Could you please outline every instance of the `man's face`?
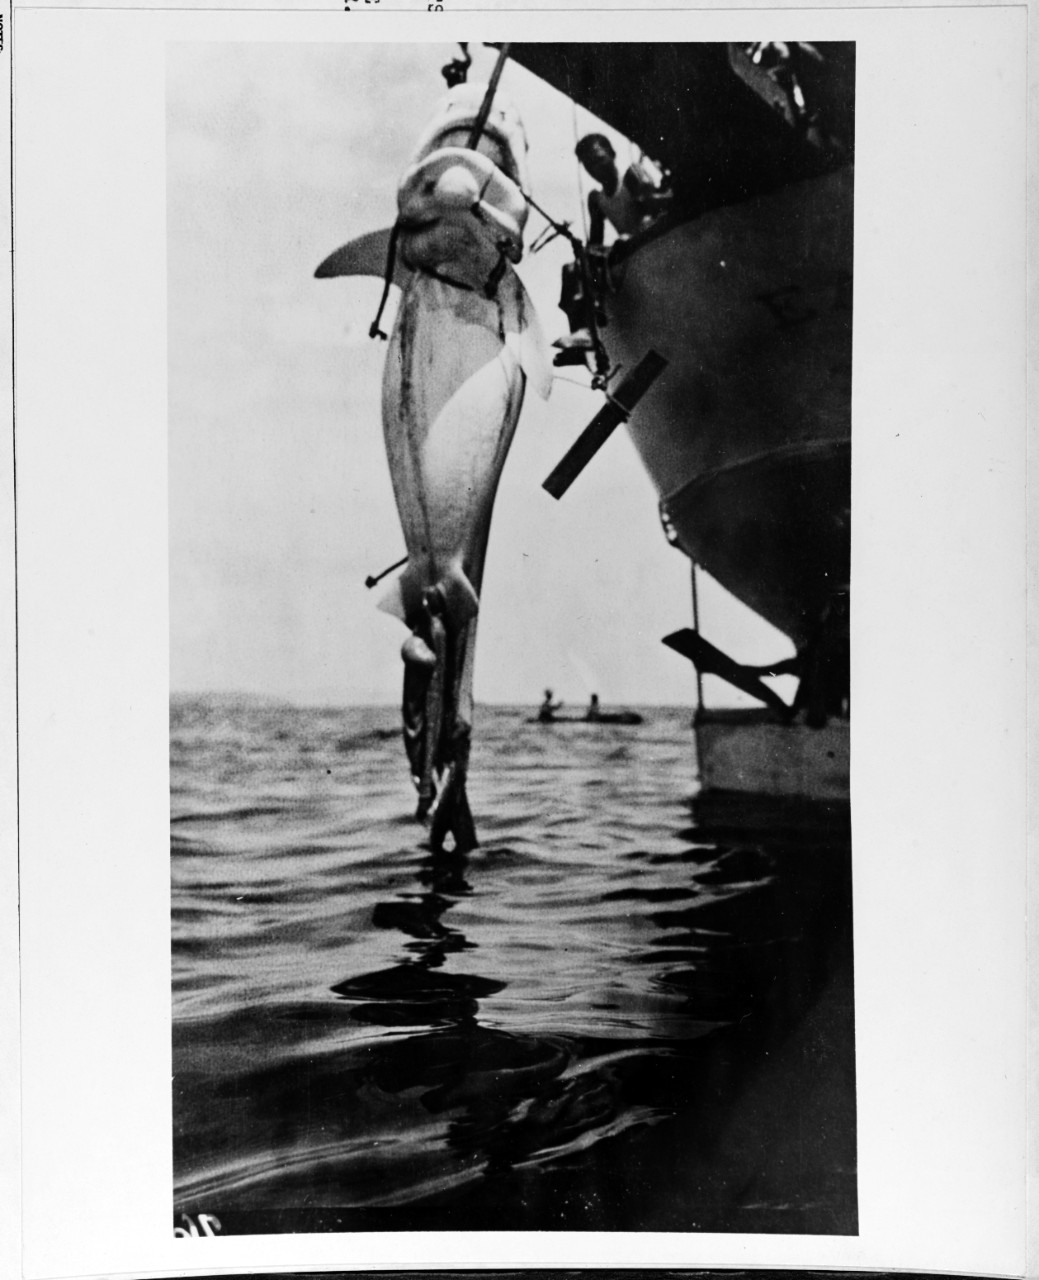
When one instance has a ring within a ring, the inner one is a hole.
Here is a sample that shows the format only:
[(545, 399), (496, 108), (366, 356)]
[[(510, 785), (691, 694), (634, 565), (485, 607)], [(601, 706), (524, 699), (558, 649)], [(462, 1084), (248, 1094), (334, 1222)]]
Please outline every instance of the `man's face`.
[(587, 153), (583, 160), (584, 166), (589, 174), (598, 182), (605, 184), (616, 178), (616, 166), (614, 154), (601, 144), (595, 144)]

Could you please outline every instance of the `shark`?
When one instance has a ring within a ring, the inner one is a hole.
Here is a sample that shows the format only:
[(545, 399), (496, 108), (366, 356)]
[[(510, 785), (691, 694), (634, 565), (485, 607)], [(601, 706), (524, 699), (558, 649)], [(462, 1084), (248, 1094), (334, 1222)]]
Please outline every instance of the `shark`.
[(398, 184), (396, 224), (349, 241), (319, 265), (316, 276), (377, 275), (400, 286), (401, 296), (387, 347), (382, 386), (382, 420), (387, 459), (407, 553), (406, 563), (385, 592), (379, 606), (399, 618), (410, 632), (403, 643), (403, 738), (418, 799), (417, 816), (429, 823), (431, 848), (466, 852), (478, 843), (466, 789), (473, 724), (473, 673), (481, 586), (495, 496), (529, 383), (547, 400), (553, 379), (549, 351), (533, 304), (514, 268), (521, 259), (528, 210), (527, 143), (520, 116), (509, 103), (480, 85), (465, 84), (454, 87), (438, 106)]

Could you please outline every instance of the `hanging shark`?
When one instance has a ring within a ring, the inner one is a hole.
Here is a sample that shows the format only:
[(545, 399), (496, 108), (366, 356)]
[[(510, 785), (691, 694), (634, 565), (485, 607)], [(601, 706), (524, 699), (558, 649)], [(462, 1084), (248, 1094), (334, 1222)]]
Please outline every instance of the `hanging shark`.
[(349, 241), (318, 266), (316, 276), (377, 275), (401, 285), (402, 293), (386, 355), (381, 398), (386, 453), (409, 559), (379, 605), (404, 621), (411, 633), (404, 642), (404, 740), (419, 798), (417, 815), (430, 821), (432, 847), (440, 850), (449, 834), (459, 853), (477, 844), (465, 787), (473, 720), (473, 663), (482, 574), (496, 489), (518, 420), (528, 380), (547, 399), (553, 379), (549, 353), (532, 304), (513, 266), (521, 260), (527, 211), (526, 138), (513, 106), (496, 97), (481, 129), (474, 130), (487, 91), (480, 85), (459, 85), (447, 95), (422, 136), (398, 186), (396, 226)]

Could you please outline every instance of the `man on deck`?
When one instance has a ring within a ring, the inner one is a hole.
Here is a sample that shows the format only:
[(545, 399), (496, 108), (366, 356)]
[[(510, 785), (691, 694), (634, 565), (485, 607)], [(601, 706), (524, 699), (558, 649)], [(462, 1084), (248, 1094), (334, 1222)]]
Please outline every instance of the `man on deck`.
[(670, 191), (663, 189), (661, 177), (647, 161), (641, 160), (630, 165), (622, 177), (617, 166), (616, 153), (608, 138), (600, 134), (589, 134), (579, 141), (575, 150), (578, 159), (592, 178), (600, 184), (600, 189), (590, 193), (588, 203), (590, 218), (589, 245), (603, 244), (606, 221), (610, 222), (620, 236), (630, 236), (645, 228), (664, 211), (671, 196)]
[[(607, 221), (613, 226), (619, 238), (627, 238), (650, 226), (666, 210), (672, 192), (664, 187), (662, 175), (648, 160), (640, 160), (630, 165), (621, 178), (614, 149), (608, 138), (600, 134), (588, 134), (577, 143), (575, 153), (583, 166), (601, 187), (590, 193), (588, 203), (590, 218), (588, 245), (591, 252), (602, 251)], [(586, 354), (595, 348), (590, 323), (585, 317), (593, 301), (585, 296), (584, 284), (576, 267), (564, 268), (563, 293), (560, 305), (570, 320), (571, 332), (553, 343), (560, 350), (553, 363), (558, 366), (584, 363)]]

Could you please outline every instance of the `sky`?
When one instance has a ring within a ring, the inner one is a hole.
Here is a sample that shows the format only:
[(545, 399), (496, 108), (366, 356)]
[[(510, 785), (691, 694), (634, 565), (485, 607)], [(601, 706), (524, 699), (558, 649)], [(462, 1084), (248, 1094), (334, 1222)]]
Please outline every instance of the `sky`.
[[(315, 280), (314, 267), (345, 240), (393, 223), (397, 180), (445, 88), (439, 68), (458, 51), (452, 44), (177, 44), (167, 55), (167, 167), (171, 668), (172, 692), (238, 691), (307, 703), (392, 703), (400, 697), (402, 624), (379, 611), (363, 582), (405, 554), (384, 453), (379, 405), (384, 345), (367, 338), (382, 282), (365, 279)], [(544, 478), (602, 404), (579, 370), (563, 369), (547, 405), (529, 394), (498, 493), (482, 593), (475, 681), (476, 698), (487, 703), (535, 703), (548, 685), (566, 702), (584, 704), (595, 690), (604, 704), (693, 704), (696, 684), (690, 665), (659, 643), (662, 636), (692, 621), (688, 560), (666, 544), (657, 519), (657, 496), (624, 430), (618, 430), (561, 502), (541, 490)], [(521, 67), (508, 63), (498, 92), (516, 104), (527, 128), (532, 193), (541, 206), (580, 229), (586, 193), (572, 146), (590, 128), (611, 133), (623, 158), (629, 144)], [(704, 634), (739, 660), (763, 663), (791, 653), (790, 643), (707, 579), (699, 590)], [(565, 245), (559, 240), (518, 267), (551, 341), (567, 327), (557, 304)], [(470, 81), (487, 80), (496, 52), (475, 45)], [(708, 701), (736, 705), (742, 696), (708, 682)], [(528, 245), (545, 224), (531, 215)]]

